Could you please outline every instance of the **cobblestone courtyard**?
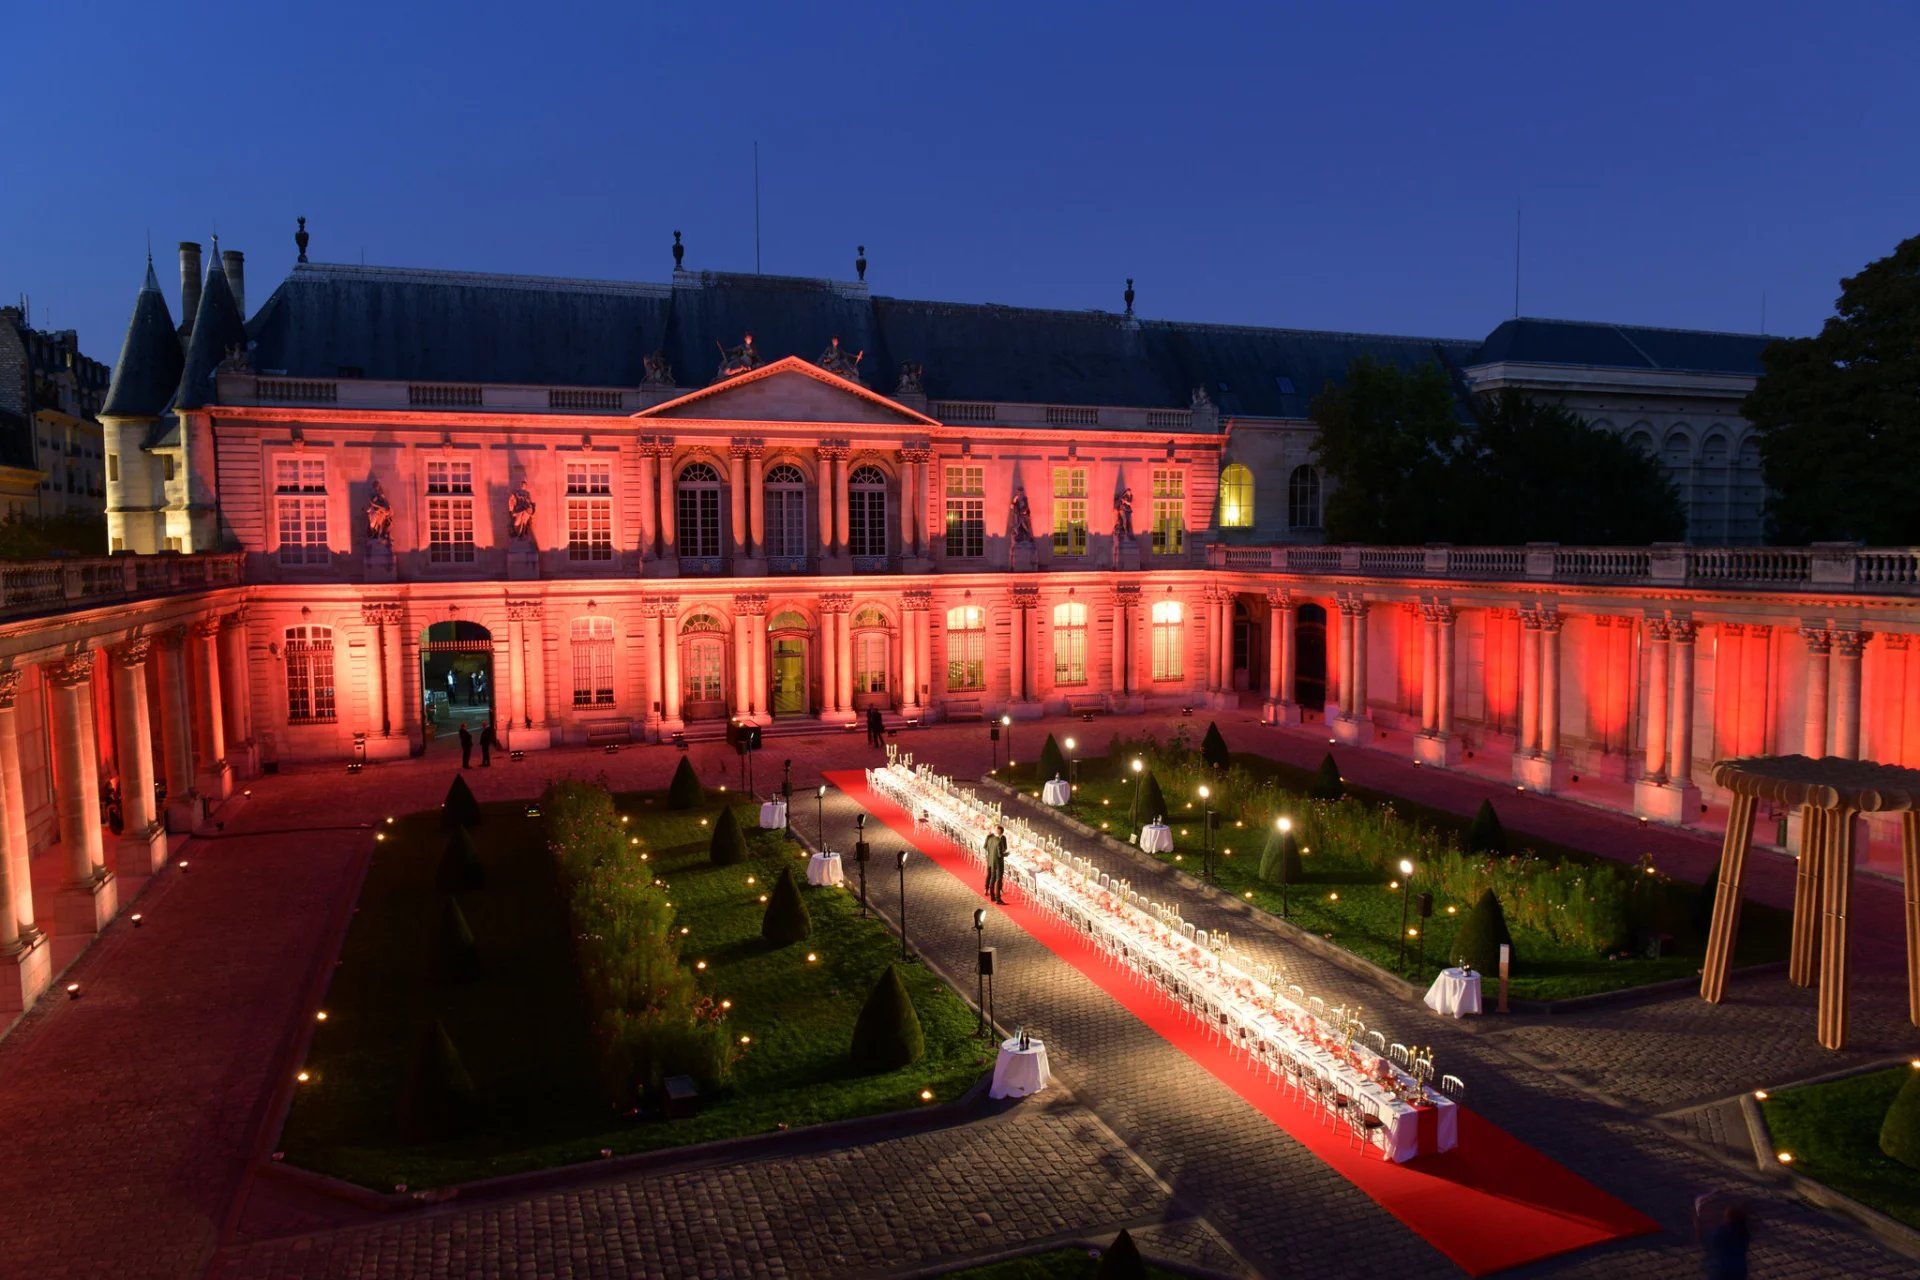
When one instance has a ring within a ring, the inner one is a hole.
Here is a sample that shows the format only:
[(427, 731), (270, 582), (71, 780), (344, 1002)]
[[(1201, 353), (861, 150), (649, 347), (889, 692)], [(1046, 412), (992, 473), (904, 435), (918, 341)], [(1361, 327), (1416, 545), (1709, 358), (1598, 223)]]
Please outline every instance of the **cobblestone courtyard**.
[[(143, 894), (139, 930), (123, 917), (69, 972), (82, 998), (44, 1001), (0, 1042), (0, 1131), (32, 1137), (0, 1171), (9, 1229), (0, 1238), (0, 1276), (907, 1276), (1130, 1227), (1153, 1254), (1217, 1274), (1454, 1274), (1447, 1260), (1036, 941), (1001, 925), (998, 1018), (1045, 1035), (1058, 1084), (1040, 1097), (843, 1138), (795, 1134), (751, 1148), (571, 1172), (386, 1214), (316, 1191), (268, 1162), (304, 1030), (327, 978), (380, 817), (437, 804), (451, 767), (447, 750), (350, 776), (331, 768), (260, 779)], [(1758, 1176), (1727, 1103), (1746, 1091), (1913, 1052), (1899, 987), (1898, 896), (1882, 881), (1861, 881), (1853, 1049), (1835, 1056), (1814, 1045), (1812, 996), (1777, 977), (1741, 978), (1718, 1010), (1688, 994), (1601, 1005), (1573, 1015), (1454, 1025), (1296, 947), (1285, 958), (1311, 991), (1363, 1003), (1395, 1038), (1432, 1041), (1479, 1112), (1662, 1223), (1662, 1234), (1532, 1266), (1525, 1275), (1698, 1275), (1689, 1214), (1701, 1192), (1732, 1189), (1755, 1211), (1754, 1275), (1911, 1275), (1914, 1265)], [(1495, 793), (1509, 827), (1629, 859), (1650, 848), (1665, 865), (1702, 876), (1717, 852), (1712, 834), (1650, 829), (1587, 806), (1516, 794), (1492, 781), (1412, 768), (1380, 752), (1339, 754), (1354, 780), (1463, 813)], [(482, 801), (533, 796), (555, 775), (605, 776), (614, 787), (663, 786), (678, 753), (639, 746), (614, 755), (563, 749), (468, 774)], [(974, 889), (920, 858), (908, 868), (911, 940), (924, 959), (971, 993)], [(1188, 918), (1278, 958), (1281, 934), (1155, 863), (1085, 844), (1085, 854), (1183, 904)], [(757, 769), (762, 790), (790, 754), (800, 788), (822, 771), (877, 762), (858, 736), (770, 740)], [(901, 734), (902, 745), (961, 779), (989, 765), (985, 731), (968, 724)], [(1310, 732), (1267, 730), (1233, 713), (1219, 718), (1233, 746), (1312, 764), (1327, 747)], [(850, 843), (853, 805), (835, 794), (816, 833), (813, 803), (795, 804), (795, 827), (842, 849)], [(1018, 726), (1029, 752), (1049, 727), (1093, 743), (1144, 723)], [(1790, 890), (1787, 863), (1761, 856), (1754, 894), (1783, 905)], [(692, 749), (705, 781), (736, 784), (736, 760), (717, 745)], [(895, 912), (891, 874), (876, 904)]]

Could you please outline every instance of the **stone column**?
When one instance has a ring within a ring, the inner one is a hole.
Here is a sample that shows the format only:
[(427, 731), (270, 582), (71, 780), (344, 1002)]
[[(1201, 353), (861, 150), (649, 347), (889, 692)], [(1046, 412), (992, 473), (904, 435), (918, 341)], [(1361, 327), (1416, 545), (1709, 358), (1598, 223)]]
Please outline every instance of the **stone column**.
[(1835, 670), (1834, 689), (1834, 739), (1832, 755), (1846, 759), (1858, 759), (1861, 735), (1861, 654), (1869, 636), (1861, 631), (1838, 630), (1831, 633)]
[[(549, 723), (549, 715), (544, 636), (544, 610), (542, 602), (527, 602), (524, 608), (523, 625), (527, 648), (526, 662), (529, 716), (536, 731), (546, 731)], [(551, 739), (533, 744), (539, 746), (548, 746)]]
[(850, 549), (849, 476), (848, 449), (843, 446), (837, 451), (833, 461), (834, 519), (834, 543), (836, 555), (847, 555)]
[(251, 685), (246, 608), (244, 606), (223, 617), (221, 637), (226, 728), (229, 741), (228, 754), (230, 762), (235, 762), (244, 776), (252, 776), (258, 770), (252, 714)]
[(1124, 700), (1128, 692), (1128, 630), (1126, 597), (1116, 593), (1113, 602), (1110, 617), (1111, 698), (1116, 702)]
[(1540, 636), (1540, 751), (1545, 756), (1557, 758), (1559, 743), (1560, 681), (1560, 640), (1563, 618), (1556, 610), (1542, 614)]
[(1644, 623), (1648, 658), (1645, 697), (1643, 701), (1644, 731), (1644, 758), (1642, 778), (1652, 782), (1664, 782), (1666, 777), (1667, 735), (1669, 712), (1670, 660), (1668, 623), (1663, 619), (1650, 618)]
[(187, 677), (187, 644), (185, 631), (178, 629), (159, 636), (159, 705), (165, 782), (167, 787), (166, 820), (170, 831), (191, 831), (199, 823), (203, 805), (193, 789), (191, 701)]
[(836, 626), (836, 649), (837, 703), (843, 715), (851, 717), (854, 713), (852, 701), (853, 695), (853, 667), (852, 660), (850, 598), (843, 596), (840, 600)]
[(507, 665), (508, 671), (507, 696), (504, 717), (501, 717), (501, 700), (497, 692), (493, 696), (496, 719), (505, 719), (498, 727), (506, 730), (510, 739), (513, 732), (523, 727), (531, 728), (531, 716), (527, 701), (525, 664), (524, 629), (518, 602), (509, 602), (508, 609)]
[(729, 455), (728, 487), (731, 524), (731, 555), (736, 560), (748, 556), (748, 535), (746, 468), (747, 449), (744, 441), (736, 440), (730, 444)]
[(916, 521), (916, 468), (913, 460), (915, 451), (911, 449), (901, 449), (899, 455), (899, 555), (902, 560), (913, 558), (918, 555)]
[(653, 449), (658, 460), (660, 501), (658, 514), (659, 528), (659, 553), (662, 558), (677, 557), (676, 521), (677, 517), (675, 480), (672, 456), (672, 440), (662, 439), (654, 444)]
[(818, 495), (816, 504), (819, 524), (820, 544), (818, 559), (825, 561), (838, 554), (835, 542), (835, 487), (833, 475), (835, 459), (844, 456), (843, 451), (832, 445), (824, 444), (817, 448), (816, 480)]
[(1423, 605), (1421, 609), (1422, 633), (1421, 732), (1430, 735), (1437, 733), (1438, 715), (1438, 631), (1435, 607)]
[(651, 560), (657, 556), (657, 515), (658, 493), (654, 450), (650, 442), (642, 441), (639, 447), (639, 511), (638, 550), (642, 560)]
[(733, 621), (733, 652), (732, 713), (736, 720), (750, 720), (752, 711), (752, 690), (749, 670), (751, 643), (747, 633), (747, 620), (736, 601), (736, 610)]
[(1520, 706), (1518, 730), (1516, 736), (1516, 757), (1537, 755), (1539, 751), (1540, 653), (1540, 617), (1536, 611), (1526, 610), (1521, 616), (1520, 689)]
[(1009, 594), (1010, 616), (1009, 645), (1009, 700), (1012, 713), (1018, 715), (1029, 707), (1030, 675), (1029, 671), (1031, 611), (1038, 603), (1038, 589), (1031, 587), (1016, 587)]
[(389, 734), (396, 739), (399, 753), (409, 752), (411, 739), (406, 665), (404, 659), (406, 632), (403, 606), (398, 602), (391, 602), (382, 613), (382, 654), (385, 665), (384, 685), (387, 695), (386, 719)]
[(121, 771), (120, 788), (124, 833), (116, 851), (115, 870), (121, 874), (151, 874), (165, 864), (167, 843), (163, 825), (158, 820), (155, 798), (155, 774), (145, 669), (150, 643), (142, 638), (122, 645), (112, 650), (112, 680)]
[(750, 555), (757, 561), (765, 556), (765, 537), (764, 442), (757, 440), (748, 443), (749, 495), (749, 531)]
[(924, 716), (931, 707), (931, 686), (933, 682), (933, 667), (931, 661), (931, 593), (924, 593), (923, 597), (926, 602), (918, 612), (917, 623), (917, 649), (922, 670), (918, 673), (924, 687), (916, 697)]
[(1367, 669), (1368, 643), (1368, 602), (1363, 599), (1356, 599), (1351, 620), (1352, 652), (1350, 671), (1352, 717), (1356, 720), (1369, 721)]
[(225, 727), (222, 706), (219, 637), (220, 621), (214, 617), (195, 623), (192, 632), (201, 679), (197, 694), (201, 704), (196, 725), (197, 766), (202, 792), (210, 798), (224, 798), (231, 793), (231, 772), (226, 759)]
[(52, 699), (53, 754), (56, 764), (60, 837), (64, 855), (65, 885), (56, 898), (54, 916), (58, 932), (71, 935), (96, 933), (114, 916), (117, 906), (117, 883), (104, 866), (96, 752), (92, 742), (92, 656), (90, 651), (46, 667), (48, 688)]
[(1451, 605), (1441, 605), (1436, 608), (1436, 628), (1438, 643), (1437, 709), (1436, 728), (1437, 735), (1447, 741), (1453, 741), (1453, 692), (1455, 677), (1455, 642), (1454, 627), (1456, 612)]
[(646, 693), (643, 711), (643, 722), (650, 736), (657, 735), (660, 721), (663, 717), (665, 704), (663, 681), (660, 608), (655, 601), (642, 601), (641, 635)]
[(823, 596), (820, 618), (820, 633), (818, 661), (820, 671), (821, 697), (820, 715), (823, 720), (832, 721), (838, 718), (837, 698), (838, 682), (836, 662), (837, 655), (836, 622), (838, 618)]
[[(903, 716), (918, 711), (918, 684), (916, 647), (918, 640), (918, 594), (909, 592), (902, 595), (899, 632), (900, 654), (900, 685), (897, 705)], [(903, 467), (903, 484), (910, 483), (907, 479), (910, 469)], [(903, 538), (903, 555), (906, 543)]]
[(1324, 719), (1330, 724), (1335, 720), (1347, 717), (1346, 683), (1348, 659), (1347, 642), (1347, 601), (1337, 597), (1326, 611), (1329, 630), (1325, 646), (1326, 660)]
[(669, 598), (660, 603), (662, 631), (663, 703), (662, 710), (663, 728), (669, 732), (677, 731), (683, 727), (679, 650), (680, 646), (677, 619), (677, 600)]
[(1826, 630), (1816, 627), (1804, 627), (1799, 630), (1807, 648), (1806, 687), (1806, 701), (1802, 753), (1818, 760), (1828, 755), (1828, 727), (1831, 635)]
[(1669, 785), (1684, 789), (1691, 787), (1693, 728), (1693, 672), (1694, 644), (1697, 634), (1696, 624), (1689, 620), (1674, 622), (1671, 627), (1673, 650), (1673, 690), (1670, 708), (1671, 726), (1669, 737), (1670, 749), (1667, 773)]
[(373, 739), (387, 737), (389, 733), (387, 721), (386, 670), (381, 619), (382, 607), (375, 603), (362, 603), (363, 623), (367, 632), (367, 733), (370, 745)]
[(52, 981), (51, 947), (36, 926), (30, 873), (28, 837), (14, 707), (20, 672), (0, 669), (0, 1014), (13, 1014), (28, 1008)]
[(758, 610), (749, 616), (750, 640), (750, 683), (753, 693), (754, 714), (760, 723), (771, 723), (771, 715), (766, 621), (764, 596)]

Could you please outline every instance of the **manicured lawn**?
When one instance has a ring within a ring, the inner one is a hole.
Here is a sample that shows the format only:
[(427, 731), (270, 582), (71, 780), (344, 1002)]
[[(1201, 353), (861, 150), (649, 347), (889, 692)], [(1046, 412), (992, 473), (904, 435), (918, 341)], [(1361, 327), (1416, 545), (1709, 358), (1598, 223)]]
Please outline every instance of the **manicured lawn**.
[[(1303, 855), (1304, 880), (1284, 890), (1258, 878), (1268, 814), (1220, 816), (1212, 844), (1214, 879), (1219, 888), (1322, 936), (1385, 969), (1423, 983), (1452, 961), (1451, 947), (1459, 922), (1473, 903), (1435, 898), (1433, 916), (1423, 924), (1388, 876), (1337, 848), (1307, 848)], [(1508, 987), (1514, 998), (1552, 1000), (1696, 976), (1704, 953), (1698, 938), (1678, 934), (1661, 958), (1612, 959), (1513, 923), (1515, 952), (1523, 958)], [(1079, 784), (1067, 813), (1123, 841), (1131, 837), (1127, 818), (1136, 782), (1104, 756), (1079, 763)], [(1787, 915), (1749, 902), (1743, 908), (1735, 964), (1752, 964), (1785, 958), (1788, 929)], [(1159, 858), (1198, 878), (1204, 873), (1203, 811), (1192, 797), (1167, 795), (1175, 848)], [(1371, 804), (1391, 803), (1397, 814), (1456, 838), (1469, 826), (1465, 819), (1350, 788), (1350, 797)], [(1304, 795), (1313, 776), (1260, 756), (1236, 754), (1235, 762)], [(1595, 865), (1606, 860), (1562, 846), (1516, 838), (1513, 842), (1557, 861)], [(1039, 785), (1033, 765), (1020, 765), (1012, 773), (1023, 791), (1031, 795)], [(1697, 886), (1674, 885), (1683, 918), (1700, 892)], [(1425, 936), (1409, 940), (1402, 964), (1400, 942), (1403, 904), (1409, 925)], [(1492, 1004), (1494, 980), (1488, 980), (1483, 995)]]
[[(797, 846), (755, 832), (756, 807), (734, 806), (751, 836), (749, 862), (725, 869), (708, 865), (707, 840), (719, 801), (690, 812), (667, 812), (661, 795), (619, 797), (650, 867), (668, 883), (683, 936), (683, 963), (707, 962), (697, 977), (704, 991), (732, 1001), (728, 1027), (747, 1038), (729, 1087), (688, 1118), (618, 1115), (602, 1094), (553, 858), (544, 844), (544, 823), (516, 805), (489, 805), (473, 837), (486, 872), (486, 887), (460, 895), (485, 967), (478, 982), (449, 985), (434, 976), (440, 896), (433, 879), (443, 843), (436, 810), (398, 819), (376, 851), (307, 1065), (313, 1077), (297, 1094), (281, 1141), (289, 1161), (385, 1191), (402, 1182), (415, 1189), (633, 1152), (683, 1145), (920, 1106), (923, 1088), (943, 1103), (964, 1094), (990, 1062), (970, 1008), (918, 963), (902, 970), (926, 1034), (927, 1057), (906, 1069), (880, 1075), (857, 1075), (845, 1060), (854, 1020), (872, 984), (900, 948), (876, 920), (862, 920), (850, 893), (805, 889), (814, 931), (807, 943), (771, 950), (760, 940), (761, 896), (784, 863), (804, 871)], [(487, 1107), (487, 1120), (473, 1136), (427, 1145), (403, 1145), (394, 1135), (394, 1119), (413, 1044), (436, 1016), (443, 1022)]]
[(1879, 1134), (1888, 1106), (1914, 1068), (1903, 1066), (1773, 1093), (1761, 1105), (1776, 1151), (1793, 1155), (1793, 1169), (1912, 1227), (1920, 1228), (1920, 1171), (1886, 1157), (1878, 1147)]
[[(1068, 1248), (1047, 1252), (947, 1273), (942, 1280), (1087, 1280), (1097, 1274), (1100, 1258), (1083, 1249)], [(1181, 1273), (1149, 1264), (1145, 1273), (1156, 1280), (1177, 1280)]]

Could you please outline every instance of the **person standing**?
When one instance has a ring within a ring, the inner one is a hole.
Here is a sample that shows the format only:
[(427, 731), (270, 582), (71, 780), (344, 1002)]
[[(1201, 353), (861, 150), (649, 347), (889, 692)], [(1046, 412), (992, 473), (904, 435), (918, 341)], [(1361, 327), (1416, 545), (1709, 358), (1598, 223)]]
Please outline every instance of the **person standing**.
[(473, 735), (463, 720), (458, 727), (458, 735), (462, 759), (461, 769), (466, 769), (470, 767), (474, 742)]
[(868, 708), (866, 720), (868, 742), (870, 747), (878, 748), (883, 746), (885, 729), (883, 716), (878, 706)]
[(1737, 1204), (1724, 1209), (1719, 1223), (1707, 1231), (1703, 1242), (1705, 1250), (1705, 1274), (1713, 1280), (1745, 1280), (1749, 1274), (1747, 1257), (1750, 1238), (1746, 1211)]
[(490, 758), (493, 749), (499, 746), (498, 740), (493, 722), (489, 720), (483, 729), (480, 740), (482, 759), (482, 767), (490, 767)]
[(995, 824), (993, 830), (986, 838), (984, 846), (988, 865), (985, 889), (990, 900), (998, 904), (1005, 904), (1002, 894), (1007, 850), (1007, 842), (1002, 824)]

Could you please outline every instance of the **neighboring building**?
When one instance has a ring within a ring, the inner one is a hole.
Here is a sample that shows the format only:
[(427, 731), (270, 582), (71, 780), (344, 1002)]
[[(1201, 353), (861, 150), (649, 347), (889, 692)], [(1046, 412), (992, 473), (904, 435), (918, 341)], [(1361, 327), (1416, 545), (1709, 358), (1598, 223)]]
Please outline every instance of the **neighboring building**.
[[(53, 517), (103, 512), (105, 495), (105, 453), (99, 415), (111, 375), (106, 366), (81, 354), (74, 330), (44, 331), (28, 328), (22, 308), (0, 308), (0, 518)], [(103, 526), (100, 550), (107, 548)]]

